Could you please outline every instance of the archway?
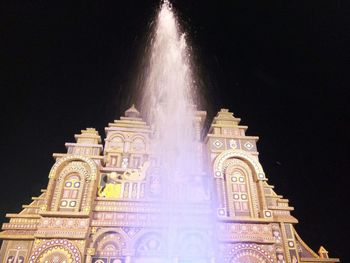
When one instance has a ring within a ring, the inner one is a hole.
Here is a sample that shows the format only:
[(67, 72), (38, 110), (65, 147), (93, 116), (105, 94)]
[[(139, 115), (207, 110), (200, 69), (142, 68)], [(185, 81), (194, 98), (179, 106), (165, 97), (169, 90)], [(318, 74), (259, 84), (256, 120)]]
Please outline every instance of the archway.
[(55, 239), (57, 240), (49, 240), (43, 243), (33, 251), (33, 254), (31, 255), (29, 263), (82, 263), (81, 256), (78, 248), (71, 242), (67, 240), (59, 239), (61, 240)]
[(134, 258), (134, 262), (137, 263), (164, 263), (164, 257), (166, 249), (166, 245), (164, 240), (163, 239), (160, 234), (156, 233), (147, 233), (139, 239), (136, 243), (136, 257)]
[(230, 258), (229, 263), (274, 263), (275, 261), (271, 255), (260, 246), (255, 244), (239, 244), (233, 248), (234, 253), (232, 257)]

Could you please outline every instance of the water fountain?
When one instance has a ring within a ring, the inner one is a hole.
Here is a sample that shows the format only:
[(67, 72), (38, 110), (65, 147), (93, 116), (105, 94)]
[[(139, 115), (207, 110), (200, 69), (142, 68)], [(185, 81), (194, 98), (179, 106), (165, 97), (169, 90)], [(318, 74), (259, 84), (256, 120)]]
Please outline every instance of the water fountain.
[(123, 116), (107, 125), (104, 139), (94, 128), (88, 128), (75, 135), (76, 142), (66, 144), (67, 152), (54, 154), (55, 162), (50, 171), (47, 188), (28, 205), (24, 205), (22, 212), (6, 214), (11, 219), (1, 227), (0, 237), (3, 241), (0, 252), (0, 262), (141, 263), (253, 263), (340, 262), (335, 258), (329, 258), (327, 250), (322, 246), (317, 255), (302, 240), (293, 226), (298, 222), (291, 214), (292, 209), (286, 199), (276, 193), (273, 186), (269, 185), (263, 169), (259, 161), (259, 153), (256, 144), (259, 137), (246, 135), (247, 126), (240, 125), (240, 119), (235, 117), (228, 109), (221, 109), (214, 118), (208, 130), (201, 139), (201, 133), (206, 113), (196, 110), (196, 91), (188, 46), (169, 2), (165, 0), (160, 7), (148, 51), (148, 64), (143, 74), (141, 106), (145, 119), (133, 105)]
[[(146, 68), (145, 77), (143, 85), (141, 108), (153, 130), (153, 152), (160, 158), (161, 180), (161, 193), (159, 197), (162, 222), (158, 222), (162, 227), (162, 234), (167, 243), (166, 255), (170, 262), (175, 262), (173, 258), (179, 256), (176, 247), (180, 245), (171, 241), (179, 239), (179, 232), (192, 233), (193, 238), (202, 243), (204, 239), (208, 239), (208, 232), (211, 232), (212, 226), (208, 211), (210, 207), (210, 188), (207, 182), (209, 181), (201, 166), (199, 150), (200, 146), (199, 132), (196, 123), (196, 100), (194, 96), (196, 87), (191, 66), (191, 57), (186, 40), (186, 35), (182, 33), (175, 15), (169, 2), (165, 1), (161, 4), (149, 48), (149, 64)], [(193, 214), (194, 210), (206, 218), (206, 227), (199, 228), (201, 219)], [(190, 262), (210, 262), (205, 259), (196, 259), (192, 258)], [(205, 247), (209, 244), (196, 244), (200, 247)], [(187, 252), (195, 257), (197, 252)]]

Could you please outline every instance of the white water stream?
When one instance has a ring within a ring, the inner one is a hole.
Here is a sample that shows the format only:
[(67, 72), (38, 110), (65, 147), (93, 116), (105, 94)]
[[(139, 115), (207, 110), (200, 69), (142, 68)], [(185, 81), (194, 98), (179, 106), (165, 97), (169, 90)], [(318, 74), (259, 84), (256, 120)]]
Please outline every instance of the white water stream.
[[(156, 155), (160, 158), (161, 168), (161, 193), (159, 197), (162, 222), (159, 222), (163, 229), (161, 234), (166, 244), (166, 253), (161, 261), (164, 263), (169, 262), (175, 262), (173, 257), (178, 257), (181, 236), (181, 232), (191, 233), (185, 239), (192, 241), (191, 250), (197, 246), (204, 250), (206, 240), (201, 237), (207, 235), (211, 226), (207, 226), (204, 230), (198, 227), (197, 218), (191, 214), (195, 211), (201, 213), (198, 203), (203, 201), (208, 203), (208, 187), (204, 190), (203, 178), (199, 175), (201, 170), (198, 152), (199, 141), (194, 138), (196, 133), (194, 122), (196, 112), (194, 106), (196, 102), (194, 96), (196, 88), (190, 63), (191, 59), (185, 36), (179, 29), (179, 25), (169, 2), (164, 0), (159, 10), (149, 50), (149, 63), (144, 73), (143, 96), (141, 108), (142, 112), (146, 117), (154, 132), (153, 149)], [(195, 263), (210, 262), (201, 255), (199, 259), (196, 255), (178, 262), (188, 262)], [(191, 253), (198, 254), (198, 251), (192, 251)]]

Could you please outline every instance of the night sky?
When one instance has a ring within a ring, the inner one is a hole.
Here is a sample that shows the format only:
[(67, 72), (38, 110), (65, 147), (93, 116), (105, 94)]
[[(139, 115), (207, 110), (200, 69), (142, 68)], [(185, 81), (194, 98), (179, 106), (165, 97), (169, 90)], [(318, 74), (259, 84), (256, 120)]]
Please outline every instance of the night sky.
[[(304, 241), (316, 250), (323, 244), (330, 252), (330, 256), (342, 258), (342, 262), (350, 261), (346, 232), (349, 228), (344, 216), (349, 206), (349, 145), (350, 111), (348, 104), (350, 45), (350, 8), (339, 1), (186, 1), (172, 1), (183, 28), (187, 31), (196, 63), (201, 93), (207, 99), (204, 104), (210, 118), (222, 107), (228, 108), (248, 126), (248, 135), (261, 136), (258, 145), (260, 159), (270, 183), (275, 186), (276, 192), (289, 199), (295, 210), (293, 214), (300, 222), (296, 227)], [(1, 138), (0, 147), (1, 161), (0, 222), (5, 222), (5, 213), (19, 212), (22, 204), (27, 204), (47, 186), (49, 170), (53, 164), (52, 152), (65, 152), (64, 142), (74, 142), (74, 134), (87, 127), (96, 127), (104, 137), (104, 127), (123, 112), (132, 102), (131, 90), (139, 73), (140, 63), (149, 31), (159, 5), (158, 1), (55, 1), (7, 1), (0, 4), (0, 42)]]

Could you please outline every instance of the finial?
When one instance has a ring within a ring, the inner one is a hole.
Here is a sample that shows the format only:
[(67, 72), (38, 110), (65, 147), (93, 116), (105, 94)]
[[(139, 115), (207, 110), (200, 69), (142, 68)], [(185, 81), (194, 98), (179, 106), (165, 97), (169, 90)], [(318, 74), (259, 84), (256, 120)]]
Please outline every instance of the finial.
[(134, 104), (132, 104), (132, 105), (129, 109), (125, 111), (125, 115), (126, 117), (137, 118), (140, 116), (140, 113), (136, 108)]

